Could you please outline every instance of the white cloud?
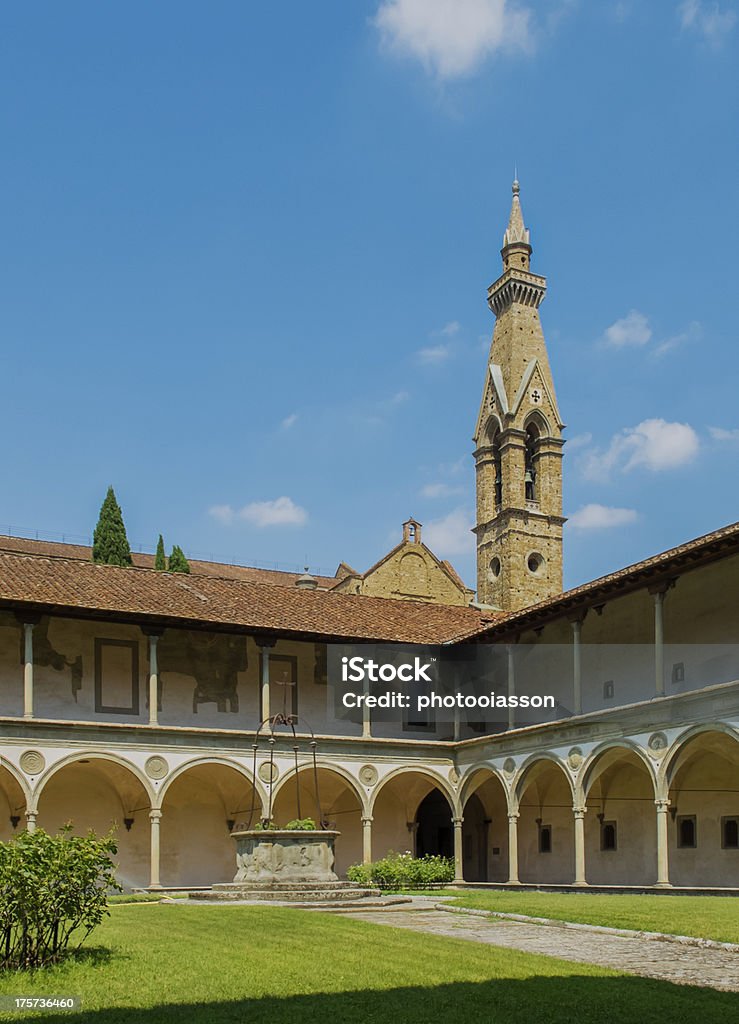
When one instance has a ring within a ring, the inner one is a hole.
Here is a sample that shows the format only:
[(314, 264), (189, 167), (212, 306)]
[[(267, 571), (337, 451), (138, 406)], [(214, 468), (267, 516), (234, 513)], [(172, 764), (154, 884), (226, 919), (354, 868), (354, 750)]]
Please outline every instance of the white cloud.
[(604, 331), (602, 340), (608, 347), (620, 348), (646, 345), (652, 337), (652, 331), (646, 316), (637, 310), (631, 310), (626, 316), (616, 321)]
[(422, 497), (431, 499), (447, 497), (453, 495), (461, 493), (461, 488), (451, 486), (445, 483), (439, 482), (425, 485), (421, 491)]
[(437, 332), (440, 335), (448, 337), (452, 337), (459, 333), (461, 326), (458, 321), (452, 321), (448, 323)]
[(739, 429), (728, 429), (716, 427), (709, 427), (709, 432), (712, 438), (719, 442), (728, 442), (730, 443), (739, 442)]
[(596, 449), (586, 455), (583, 465), (583, 473), (587, 478), (595, 480), (608, 480), (614, 470), (625, 472), (641, 467), (655, 472), (679, 467), (692, 461), (698, 453), (699, 441), (695, 430), (689, 425), (655, 418), (646, 420), (634, 427), (626, 428), (612, 438), (608, 448), (602, 451)]
[(656, 358), (664, 355), (687, 342), (699, 340), (702, 336), (703, 332), (703, 328), (701, 323), (697, 321), (692, 321), (685, 330), (666, 339), (657, 346), (653, 354)]
[(229, 505), (217, 505), (210, 507), (208, 511), (211, 516), (224, 525), (230, 525), (236, 517), (236, 514), (233, 508)]
[(516, 7), (505, 0), (382, 0), (374, 20), (384, 45), (391, 50), (418, 59), (428, 71), (433, 72), (443, 79), (463, 76), (476, 70), (486, 58), (498, 51), (506, 49), (529, 49), (531, 44), (529, 25), (530, 12), (525, 7)]
[(451, 354), (450, 346), (441, 344), (439, 345), (426, 347), (421, 349), (416, 352), (416, 356), (419, 362), (425, 365), (439, 365), (447, 360)]
[(401, 390), (392, 395), (389, 401), (391, 405), (397, 405), (401, 404), (405, 402), (410, 398), (410, 393), (404, 390)]
[(307, 519), (307, 513), (305, 509), (295, 503), (286, 495), (270, 501), (253, 502), (237, 510), (229, 505), (222, 505), (212, 506), (209, 510), (209, 514), (224, 525), (231, 525), (238, 520), (247, 522), (260, 528), (281, 525), (303, 525)]
[(473, 552), (475, 548), (475, 541), (471, 530), (474, 524), (470, 515), (463, 509), (456, 509), (444, 517), (433, 521), (424, 526), (423, 540), (435, 554), (444, 558)]
[(566, 443), (568, 452), (571, 452), (572, 450), (584, 447), (591, 443), (592, 439), (592, 433), (587, 432), (568, 439)]
[(288, 430), (294, 425), (298, 418), (298, 414), (294, 413), (287, 416), (287, 417), (282, 420), (281, 425), (282, 429)]
[(720, 45), (736, 23), (737, 15), (733, 10), (721, 10), (718, 3), (706, 3), (701, 0), (683, 0), (678, 7), (678, 16), (682, 29), (698, 32), (705, 40), (714, 45)]
[(595, 503), (591, 503), (583, 507), (569, 517), (568, 524), (571, 528), (580, 529), (602, 529), (622, 526), (636, 521), (638, 517), (635, 510), (626, 508), (610, 507)]

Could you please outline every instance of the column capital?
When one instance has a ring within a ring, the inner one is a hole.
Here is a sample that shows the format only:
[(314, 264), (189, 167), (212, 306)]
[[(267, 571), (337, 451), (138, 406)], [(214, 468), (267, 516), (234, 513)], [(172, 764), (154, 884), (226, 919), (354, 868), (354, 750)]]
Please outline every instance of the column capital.
[(150, 641), (156, 642), (163, 634), (165, 630), (165, 627), (152, 626), (146, 625), (141, 625), (140, 628), (143, 635), (149, 638)]
[(677, 577), (674, 577), (651, 585), (647, 588), (649, 594), (653, 596), (655, 603), (660, 603), (664, 598), (667, 592), (675, 586), (677, 582)]
[(277, 637), (261, 634), (255, 634), (254, 639), (257, 646), (263, 649), (274, 648), (277, 642)]
[(369, 815), (364, 815), (361, 819), (363, 826), (370, 825), (373, 821), (373, 816)]
[(159, 809), (152, 809), (149, 813), (149, 817), (152, 822), (157, 822), (163, 817), (163, 812)]
[(510, 824), (516, 824), (520, 816), (520, 812), (513, 812), (508, 814), (508, 820)]
[(655, 799), (654, 802), (658, 812), (666, 812), (670, 805), (671, 801), (668, 799)]
[(464, 818), (462, 817), (454, 817), (453, 820), (453, 824), (455, 828), (461, 828), (463, 823)]
[(574, 633), (579, 633), (589, 610), (584, 608), (569, 613), (567, 617)]
[(573, 813), (575, 818), (583, 819), (587, 811), (587, 807), (574, 805), (573, 808)]
[(16, 619), (20, 625), (32, 628), (39, 623), (42, 617), (42, 613), (29, 611), (16, 611), (15, 614)]

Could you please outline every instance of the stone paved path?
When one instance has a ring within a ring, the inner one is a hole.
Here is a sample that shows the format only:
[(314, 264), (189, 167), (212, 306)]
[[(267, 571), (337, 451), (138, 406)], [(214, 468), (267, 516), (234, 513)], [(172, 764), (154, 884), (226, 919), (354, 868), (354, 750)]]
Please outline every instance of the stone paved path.
[(537, 925), (465, 914), (431, 910), (398, 910), (392, 911), (366, 912), (356, 911), (346, 915), (356, 919), (449, 937), (460, 938), (531, 953), (538, 953), (566, 960), (587, 963), (675, 983), (710, 987), (726, 991), (739, 991), (739, 954), (727, 950), (684, 946), (673, 942), (659, 941), (546, 925)]

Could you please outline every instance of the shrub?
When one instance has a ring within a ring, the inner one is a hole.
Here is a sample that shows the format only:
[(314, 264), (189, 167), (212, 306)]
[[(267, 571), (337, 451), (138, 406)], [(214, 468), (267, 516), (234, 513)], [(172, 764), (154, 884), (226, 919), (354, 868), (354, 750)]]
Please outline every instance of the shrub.
[(78, 948), (107, 913), (107, 891), (121, 889), (115, 878), (112, 857), (118, 850), (112, 836), (98, 838), (92, 831), (86, 836), (73, 836), (69, 824), (54, 837), (39, 829), (33, 832), (24, 832), (10, 842), (0, 842), (0, 969), (18, 969), (42, 967), (59, 961), (65, 956), (73, 936)]
[(385, 858), (367, 865), (352, 865), (347, 872), (348, 879), (356, 884), (387, 889), (424, 888), (448, 883), (454, 880), (454, 859), (430, 854), (416, 859), (409, 853), (396, 853), (391, 851)]
[(291, 820), (284, 826), (286, 830), (293, 830), (312, 831), (318, 828), (314, 819), (307, 817), (309, 818), (295, 819)]

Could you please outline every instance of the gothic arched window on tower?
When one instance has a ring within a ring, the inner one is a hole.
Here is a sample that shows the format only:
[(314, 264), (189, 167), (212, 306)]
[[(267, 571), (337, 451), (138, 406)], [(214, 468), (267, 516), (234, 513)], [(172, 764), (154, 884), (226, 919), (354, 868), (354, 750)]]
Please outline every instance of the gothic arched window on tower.
[(530, 501), (538, 501), (537, 486), (537, 464), (538, 460), (537, 445), (540, 435), (539, 430), (535, 423), (530, 423), (526, 430), (525, 453), (525, 500)]

